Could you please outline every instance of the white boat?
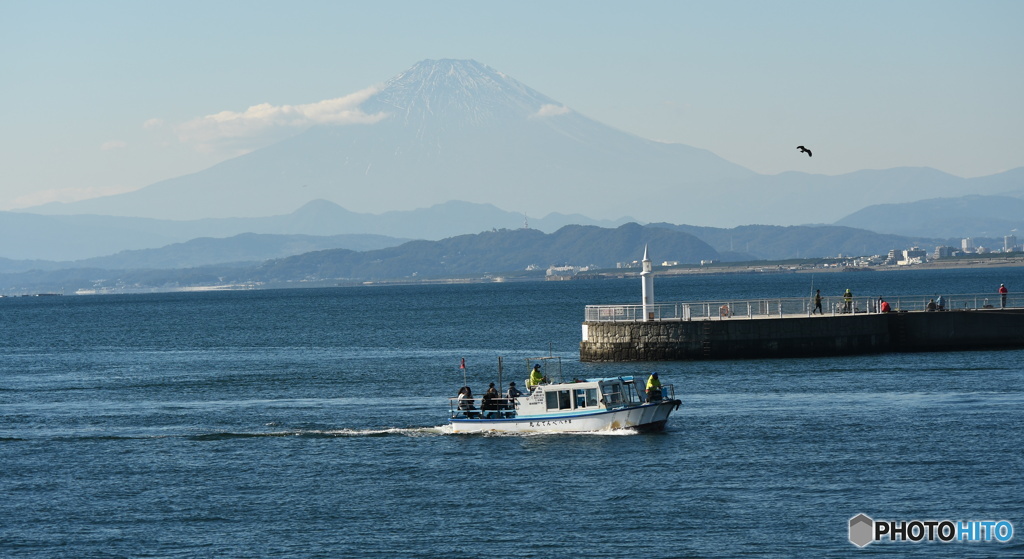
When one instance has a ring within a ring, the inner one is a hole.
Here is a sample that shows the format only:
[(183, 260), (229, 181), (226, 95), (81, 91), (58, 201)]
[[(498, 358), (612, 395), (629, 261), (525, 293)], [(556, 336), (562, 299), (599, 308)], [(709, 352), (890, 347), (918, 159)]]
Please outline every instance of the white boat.
[(673, 385), (665, 384), (649, 398), (645, 391), (645, 381), (631, 376), (621, 376), (539, 384), (517, 398), (494, 398), (490, 405), (477, 405), (452, 397), (449, 404), (449, 422), (454, 433), (509, 432), (518, 433), (541, 432), (586, 432), (620, 430), (659, 431), (664, 429), (671, 412), (680, 406), (681, 401), (675, 398)]

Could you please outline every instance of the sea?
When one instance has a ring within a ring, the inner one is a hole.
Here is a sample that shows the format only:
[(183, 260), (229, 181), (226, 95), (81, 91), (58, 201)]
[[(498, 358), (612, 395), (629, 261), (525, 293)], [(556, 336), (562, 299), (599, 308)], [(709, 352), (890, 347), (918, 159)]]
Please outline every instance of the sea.
[[(696, 362), (580, 363), (578, 352), (585, 304), (638, 303), (641, 280), (627, 279), (0, 298), (0, 556), (97, 558), (578, 557), (1020, 557), (1024, 556), (1024, 350), (951, 352)], [(480, 393), (493, 381), (525, 380), (527, 358), (559, 356), (565, 377), (659, 374), (683, 402), (662, 433), (454, 435), (447, 426), (448, 401), (464, 383)], [(809, 296), (814, 288), (836, 297), (849, 287), (857, 296), (950, 295), (1024, 289), (1024, 267), (858, 273), (751, 273), (656, 277), (654, 292), (658, 302)], [(861, 547), (850, 541), (849, 520), (861, 513), (881, 524), (1003, 522), (1001, 534), (915, 541), (882, 537)]]

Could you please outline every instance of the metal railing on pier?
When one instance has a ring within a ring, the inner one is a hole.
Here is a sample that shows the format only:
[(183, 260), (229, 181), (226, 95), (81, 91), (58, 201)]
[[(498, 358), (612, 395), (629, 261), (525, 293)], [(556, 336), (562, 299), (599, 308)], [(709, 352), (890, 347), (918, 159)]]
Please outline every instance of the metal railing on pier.
[[(585, 310), (585, 322), (634, 322), (647, 321), (747, 319), (819, 314), (813, 297), (782, 298), (688, 302), (669, 302), (646, 305), (586, 305)], [(999, 294), (986, 293), (944, 296), (928, 295), (906, 295), (854, 297), (848, 300), (841, 296), (822, 296), (820, 314), (835, 315), (873, 313), (881, 312), (881, 301), (888, 302), (892, 312), (961, 311), (1024, 307), (1024, 295), (1009, 295), (1004, 302)]]

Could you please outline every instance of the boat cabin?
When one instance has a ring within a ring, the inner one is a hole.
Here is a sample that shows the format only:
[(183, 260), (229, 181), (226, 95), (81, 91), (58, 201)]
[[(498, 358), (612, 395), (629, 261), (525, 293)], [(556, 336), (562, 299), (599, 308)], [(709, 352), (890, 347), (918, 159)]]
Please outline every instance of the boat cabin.
[[(455, 397), (450, 400), (451, 419), (500, 419), (522, 417), (554, 417), (584, 414), (640, 405), (647, 401), (643, 383), (639, 383), (631, 376), (577, 380), (569, 382), (542, 384), (533, 387), (531, 391), (515, 399), (500, 398), (494, 399), (497, 409), (481, 409), (470, 403), (471, 409)], [(663, 385), (662, 390), (665, 399), (674, 399), (674, 391), (672, 385)]]

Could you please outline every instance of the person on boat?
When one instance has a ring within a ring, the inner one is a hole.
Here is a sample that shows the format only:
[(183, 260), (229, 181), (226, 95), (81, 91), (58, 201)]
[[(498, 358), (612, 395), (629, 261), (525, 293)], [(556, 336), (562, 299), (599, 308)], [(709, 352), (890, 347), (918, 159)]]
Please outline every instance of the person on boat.
[(470, 410), (476, 410), (476, 407), (473, 403), (473, 391), (468, 386), (464, 386), (459, 389), (459, 410), (469, 411)]
[(498, 404), (496, 400), (498, 393), (494, 388), (492, 383), (488, 391), (485, 392), (482, 398), (482, 402), (480, 410), (484, 412), (484, 416), (491, 417), (490, 412), (497, 411), (499, 408)]
[(662, 398), (662, 385), (657, 372), (651, 374), (647, 382), (646, 386), (647, 402), (660, 401)]
[(541, 371), (540, 364), (535, 364), (530, 374), (528, 381), (528, 389), (532, 390), (536, 386), (548, 381)]
[(510, 382), (508, 390), (506, 394), (507, 398), (506, 407), (508, 409), (513, 409), (515, 406), (515, 399), (522, 395), (522, 392), (517, 389), (515, 382)]

